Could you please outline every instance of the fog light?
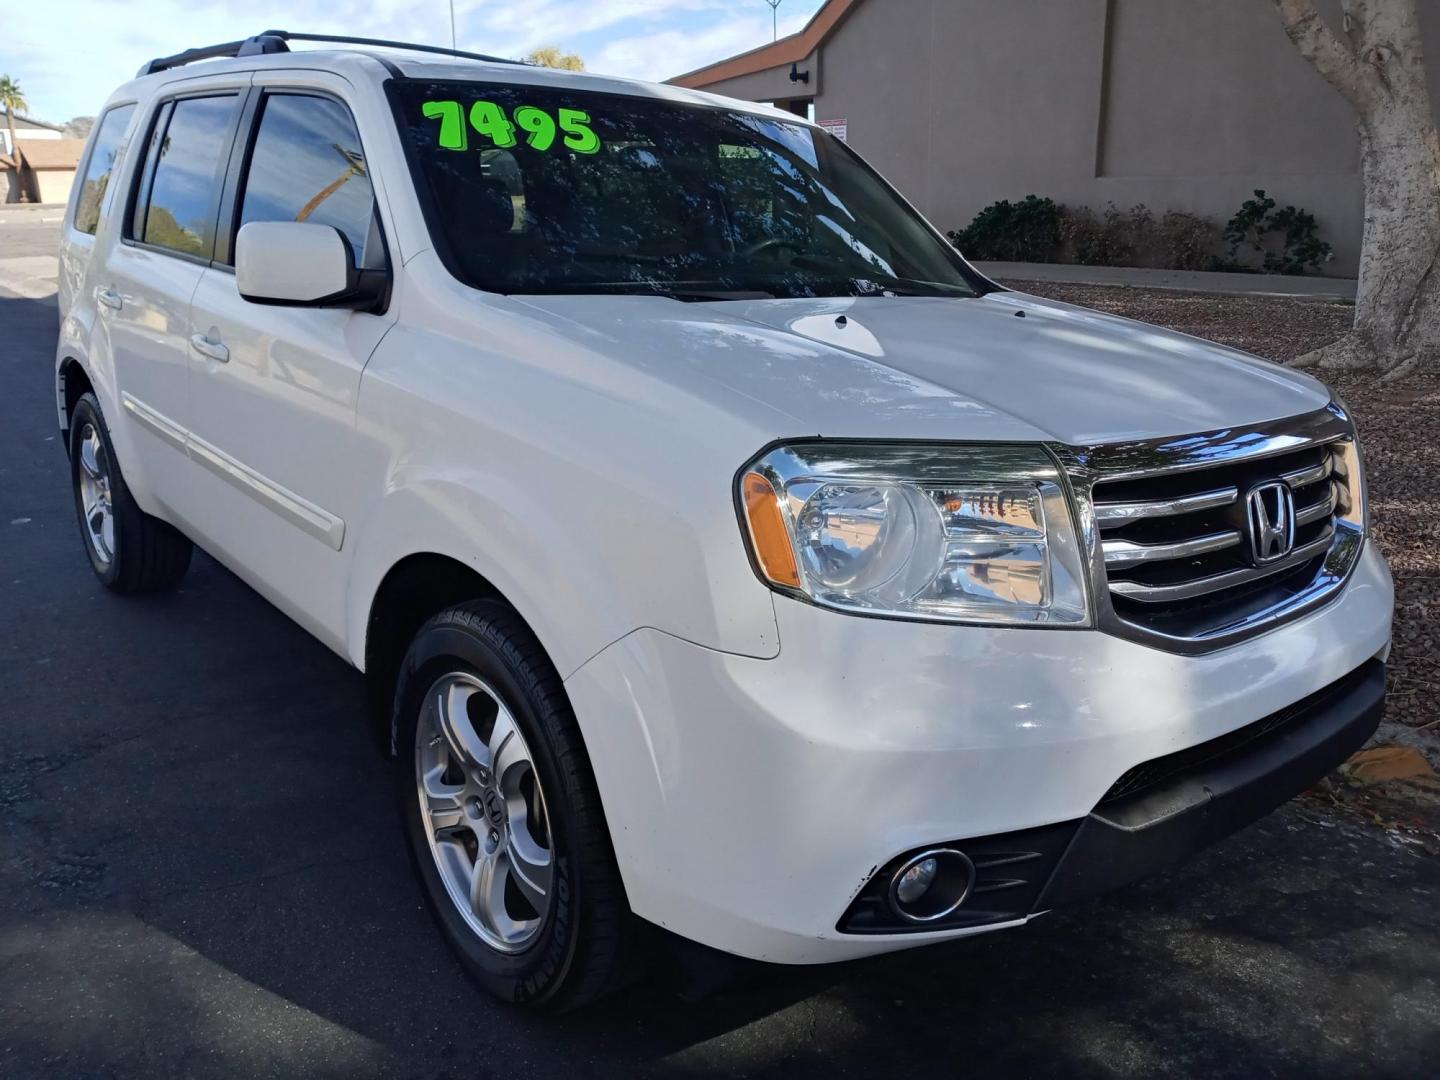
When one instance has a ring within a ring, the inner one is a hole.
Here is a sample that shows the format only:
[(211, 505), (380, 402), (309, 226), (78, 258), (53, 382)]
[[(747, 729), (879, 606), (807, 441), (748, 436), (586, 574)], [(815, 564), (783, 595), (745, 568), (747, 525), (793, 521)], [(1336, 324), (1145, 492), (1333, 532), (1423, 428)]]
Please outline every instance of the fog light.
[(968, 897), (974, 881), (974, 868), (972, 862), (963, 852), (949, 848), (924, 851), (905, 860), (893, 873), (888, 890), (891, 909), (903, 920), (914, 923), (926, 923), (942, 919), (955, 911)]
[(895, 890), (896, 898), (903, 904), (908, 906), (920, 899), (933, 883), (938, 871), (938, 863), (934, 857), (926, 857), (920, 861), (912, 864), (898, 877)]

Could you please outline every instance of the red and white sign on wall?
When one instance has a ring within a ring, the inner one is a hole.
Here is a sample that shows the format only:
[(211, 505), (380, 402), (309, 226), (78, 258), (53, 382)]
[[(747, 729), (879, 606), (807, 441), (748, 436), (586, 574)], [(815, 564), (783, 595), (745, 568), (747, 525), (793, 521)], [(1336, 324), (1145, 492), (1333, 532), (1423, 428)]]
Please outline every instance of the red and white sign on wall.
[(842, 142), (848, 141), (848, 120), (844, 118), (839, 119), (819, 120), (817, 124)]

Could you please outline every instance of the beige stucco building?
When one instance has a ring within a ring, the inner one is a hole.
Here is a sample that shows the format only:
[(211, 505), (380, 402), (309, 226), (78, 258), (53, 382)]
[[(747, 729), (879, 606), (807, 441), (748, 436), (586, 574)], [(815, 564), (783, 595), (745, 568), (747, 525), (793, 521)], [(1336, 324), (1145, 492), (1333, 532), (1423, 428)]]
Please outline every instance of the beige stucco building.
[[(1152, 211), (1187, 210), (1224, 222), (1256, 188), (1313, 212), (1336, 254), (1325, 273), (1355, 273), (1363, 211), (1355, 126), (1347, 104), (1301, 57), (1285, 35), (1272, 0), (828, 0), (802, 32), (674, 79), (675, 83), (751, 100), (771, 101), (822, 122), (844, 120), (848, 141), (902, 190), (939, 228), (960, 228), (989, 202), (1036, 193), (1071, 205), (1146, 204)], [(1419, 0), (1434, 96), (1440, 101), (1440, 0)], [(1321, 11), (1340, 25), (1338, 0), (1321, 0)]]
[[(27, 200), (45, 203), (66, 203), (85, 140), (67, 138), (61, 127), (18, 115), (11, 119), (0, 113), (0, 204)], [(10, 129), (13, 124), (16, 147), (10, 144)]]

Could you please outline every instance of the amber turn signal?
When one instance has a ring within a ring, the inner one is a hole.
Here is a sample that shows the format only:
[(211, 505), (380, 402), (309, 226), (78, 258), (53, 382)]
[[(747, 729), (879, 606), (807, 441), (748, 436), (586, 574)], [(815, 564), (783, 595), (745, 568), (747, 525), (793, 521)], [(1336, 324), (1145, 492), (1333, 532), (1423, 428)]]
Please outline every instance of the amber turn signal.
[(794, 551), (783, 516), (779, 495), (767, 477), (751, 470), (742, 479), (742, 491), (748, 526), (753, 549), (760, 568), (768, 580), (775, 584), (795, 588), (799, 588), (800, 580)]

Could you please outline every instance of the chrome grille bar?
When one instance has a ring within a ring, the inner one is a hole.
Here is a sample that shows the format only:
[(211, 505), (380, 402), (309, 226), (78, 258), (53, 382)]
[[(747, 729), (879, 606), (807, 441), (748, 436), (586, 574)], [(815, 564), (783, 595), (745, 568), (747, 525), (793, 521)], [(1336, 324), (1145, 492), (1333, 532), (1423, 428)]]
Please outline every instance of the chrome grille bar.
[(1286, 482), (1292, 489), (1307, 486), (1324, 479), (1332, 474), (1333, 465), (1327, 454), (1326, 460), (1317, 465), (1281, 474), (1280, 479)]
[(1238, 489), (1232, 486), (1208, 492), (1177, 498), (1144, 501), (1097, 503), (1094, 508), (1097, 523), (1102, 527), (1116, 526), (1132, 522), (1217, 508), (1233, 504), (1238, 497)]
[(1191, 558), (1237, 545), (1241, 542), (1240, 534), (1234, 530), (1171, 543), (1143, 544), (1122, 540), (1104, 540), (1103, 545), (1104, 559), (1107, 569), (1157, 561)]
[(1335, 530), (1330, 526), (1319, 538), (1296, 549), (1287, 557), (1274, 563), (1232, 571), (1170, 585), (1150, 585), (1129, 581), (1115, 581), (1110, 584), (1111, 593), (1145, 603), (1166, 603), (1194, 598), (1248, 583), (1292, 569), (1321, 554), (1329, 548)]
[(1323, 501), (1296, 511), (1295, 520), (1297, 527), (1303, 527), (1316, 521), (1328, 518), (1333, 514), (1336, 506), (1336, 496), (1333, 484)]

